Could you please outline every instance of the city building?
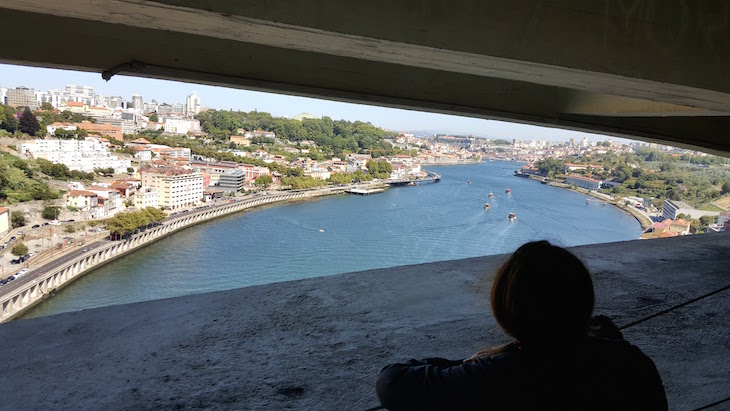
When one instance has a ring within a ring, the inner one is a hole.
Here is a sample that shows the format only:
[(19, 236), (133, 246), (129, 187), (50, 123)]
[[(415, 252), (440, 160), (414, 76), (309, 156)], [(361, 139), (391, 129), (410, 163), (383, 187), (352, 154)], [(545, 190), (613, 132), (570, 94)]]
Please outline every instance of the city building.
[(101, 122), (97, 123), (92, 123), (88, 121), (84, 121), (80, 123), (75, 123), (78, 127), (87, 131), (90, 133), (94, 133), (103, 135), (107, 135), (117, 140), (123, 140), (123, 135), (121, 127), (106, 123)]
[(17, 88), (7, 90), (7, 105), (14, 107), (18, 107), (22, 106), (26, 107), (30, 107), (31, 110), (35, 110), (37, 108), (38, 104), (36, 100), (35, 91), (31, 89), (24, 87), (15, 87)]
[(677, 219), (670, 222), (669, 226), (669, 230), (676, 233), (680, 235), (686, 235), (690, 233), (690, 229), (691, 225), (690, 222), (681, 219)]
[(164, 118), (164, 131), (167, 133), (184, 135), (191, 131), (194, 132), (200, 131), (200, 124), (199, 120), (192, 119), (184, 119)]
[(219, 175), (219, 180), (218, 184), (220, 188), (226, 192), (239, 192), (243, 190), (246, 180), (246, 173), (242, 170), (230, 170), (223, 173)]
[(132, 97), (132, 104), (134, 109), (139, 111), (143, 111), (144, 107), (143, 100), (142, 96), (137, 93), (134, 93)]
[(9, 209), (4, 207), (0, 207), (0, 235), (2, 235), (6, 233), (10, 228), (11, 227), (10, 222), (10, 213)]
[(68, 131), (74, 131), (78, 130), (76, 125), (72, 123), (62, 122), (55, 122), (51, 124), (46, 126), (48, 134), (50, 135), (54, 135), (56, 131), (56, 130), (60, 129)]
[(91, 209), (93, 218), (101, 218), (110, 217), (123, 210), (124, 206), (124, 199), (120, 193), (114, 189), (94, 186), (85, 190), (97, 195), (97, 205), (96, 209)]
[(19, 145), (19, 152), (29, 154), (36, 158), (42, 158), (52, 162), (66, 165), (69, 169), (87, 172), (92, 172), (96, 168), (113, 168), (115, 173), (124, 173), (131, 164), (130, 159), (122, 159), (109, 153), (106, 148), (109, 144), (95, 138), (90, 137), (84, 140), (61, 140), (57, 139), (35, 140), (26, 141)]
[(243, 135), (231, 135), (229, 141), (238, 145), (245, 146), (245, 147), (250, 146), (250, 138), (246, 137)]
[(72, 190), (71, 192), (64, 194), (65, 205), (68, 207), (73, 207), (79, 210), (84, 211), (90, 211), (98, 206), (98, 196), (96, 193), (84, 190)]
[(687, 218), (698, 219), (703, 216), (718, 216), (719, 212), (699, 210), (683, 202), (675, 200), (665, 200), (663, 207), (663, 218), (673, 220), (677, 219), (680, 214), (684, 214)]
[(572, 185), (590, 190), (596, 190), (600, 189), (601, 181), (590, 178), (578, 176), (568, 176), (565, 181), (566, 184), (572, 184)]
[(161, 167), (153, 169), (144, 169), (140, 172), (142, 179), (142, 191), (148, 188), (156, 190), (158, 194), (158, 203), (160, 207), (173, 210), (193, 206), (201, 202), (203, 195), (203, 178), (201, 173), (193, 172), (182, 169), (170, 167), (166, 168)]
[(72, 85), (66, 85), (66, 93), (68, 97), (71, 101), (77, 102), (81, 102), (90, 105), (95, 104), (93, 87), (88, 86), (71, 84)]
[(148, 207), (159, 208), (158, 194), (156, 190), (152, 188), (148, 187), (136, 192), (134, 196), (134, 204), (136, 208), (141, 209)]
[(185, 114), (186, 116), (191, 118), (196, 115), (200, 112), (200, 100), (197, 95), (195, 91), (186, 97)]

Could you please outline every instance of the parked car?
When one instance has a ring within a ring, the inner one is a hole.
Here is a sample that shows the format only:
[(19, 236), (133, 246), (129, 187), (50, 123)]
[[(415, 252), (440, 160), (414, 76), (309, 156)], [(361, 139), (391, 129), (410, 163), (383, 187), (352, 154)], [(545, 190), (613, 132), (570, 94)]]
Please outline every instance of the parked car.
[(32, 226), (32, 229), (35, 229), (40, 227), (40, 225), (38, 224), (36, 224)]
[(8, 283), (9, 282), (14, 280), (15, 278), (15, 276), (12, 276), (11, 274), (11, 276), (7, 278)]
[(14, 259), (10, 261), (12, 265), (13, 264), (19, 264), (21, 262), (19, 258), (18, 259)]
[(28, 255), (28, 257), (32, 257), (36, 254), (34, 252), (30, 252)]
[(89, 250), (88, 248), (85, 248), (81, 251), (86, 252), (90, 251)]
[(16, 279), (28, 273), (30, 270), (26, 268), (25, 268), (21, 270), (14, 275)]
[(17, 236), (19, 236), (23, 235), (23, 231), (22, 230), (17, 232)]
[(44, 226), (50, 225), (49, 224), (49, 222), (45, 222), (41, 225)]
[(16, 240), (16, 237), (14, 236), (12, 236), (9, 241), (10, 242), (12, 242)]
[(0, 245), (0, 251), (2, 251), (5, 247), (6, 246)]
[(0, 280), (0, 286), (7, 284), (10, 281), (7, 279), (4, 279)]
[(65, 222), (73, 222), (76, 220), (72, 219), (70, 219)]

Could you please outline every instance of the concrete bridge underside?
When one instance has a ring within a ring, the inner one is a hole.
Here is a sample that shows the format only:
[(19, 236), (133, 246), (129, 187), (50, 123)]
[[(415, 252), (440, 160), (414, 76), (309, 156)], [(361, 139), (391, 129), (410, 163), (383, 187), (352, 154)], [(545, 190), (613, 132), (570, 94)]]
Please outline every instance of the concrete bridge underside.
[[(39, 409), (154, 409), (158, 408), (364, 410), (377, 405), (373, 383), (383, 364), (424, 356), (466, 357), (483, 346), (506, 341), (490, 315), (487, 294), (493, 270), (505, 257), (495, 256), (369, 271), (83, 311), (1, 324), (4, 372), (0, 392), (4, 409), (25, 409), (30, 404)], [(608, 314), (621, 326), (728, 285), (727, 255), (730, 251), (730, 233), (680, 238), (624, 242), (573, 248), (593, 272), (597, 296), (596, 314)], [(625, 337), (654, 359), (663, 378), (671, 410), (692, 410), (730, 396), (730, 349), (727, 336), (727, 318), (730, 313), (730, 300), (726, 290), (624, 330)]]
[[(1, 62), (163, 78), (332, 99), (577, 129), (706, 149), (718, 153), (730, 151), (730, 11), (730, 4), (721, 0), (692, 1), (620, 0), (534, 0), (391, 1), (344, 2), (337, 0), (298, 2), (259, 0), (216, 2), (200, 0), (59, 0), (1, 0), (0, 24), (7, 36), (0, 53)], [(49, 47), (49, 39), (57, 35), (69, 47)]]

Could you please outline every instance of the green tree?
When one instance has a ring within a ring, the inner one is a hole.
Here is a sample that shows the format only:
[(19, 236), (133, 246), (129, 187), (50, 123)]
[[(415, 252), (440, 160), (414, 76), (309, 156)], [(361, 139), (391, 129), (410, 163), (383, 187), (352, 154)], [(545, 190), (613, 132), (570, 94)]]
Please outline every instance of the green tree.
[(71, 234), (75, 232), (76, 232), (76, 227), (72, 224), (66, 224), (64, 228), (64, 232)]
[(703, 216), (699, 218), (700, 226), (700, 228), (705, 228), (713, 224), (717, 221), (717, 217), (715, 216)]
[(28, 254), (28, 248), (24, 243), (20, 242), (19, 241), (11, 250), (11, 254), (12, 254), (18, 257)]
[(11, 222), (12, 228), (16, 228), (24, 226), (26, 223), (25, 214), (21, 211), (12, 211), (11, 214)]
[(157, 122), (159, 121), (158, 116), (156, 113), (154, 113), (149, 116), (149, 121), (152, 122)]
[(724, 194), (730, 194), (730, 181), (727, 181), (722, 184), (721, 193)]
[(22, 115), (20, 120), (18, 129), (22, 132), (27, 134), (33, 136), (40, 130), (40, 126), (36, 118), (31, 111), (29, 107), (26, 107)]
[(53, 111), (53, 107), (51, 103), (47, 102), (43, 102), (41, 105), (40, 109), (46, 111)]
[(110, 167), (106, 167), (108, 168), (94, 168), (94, 172), (97, 174), (104, 176), (110, 176), (114, 174), (114, 169)]
[(132, 173), (134, 172), (134, 168), (132, 167), (127, 167), (127, 171), (128, 173)]
[(255, 185), (260, 186), (267, 187), (273, 182), (273, 178), (269, 175), (261, 175), (255, 179)]
[(60, 208), (55, 206), (45, 206), (42, 212), (42, 216), (44, 219), (51, 220), (57, 219), (60, 214)]
[(16, 109), (10, 106), (6, 105), (0, 104), (0, 128), (9, 132), (14, 133), (18, 128), (19, 123), (16, 117)]

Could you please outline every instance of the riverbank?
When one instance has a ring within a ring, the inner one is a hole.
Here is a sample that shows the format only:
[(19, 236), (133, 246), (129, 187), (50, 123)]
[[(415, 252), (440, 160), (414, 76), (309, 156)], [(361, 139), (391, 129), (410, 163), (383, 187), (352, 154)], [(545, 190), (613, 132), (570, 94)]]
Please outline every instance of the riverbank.
[[(526, 241), (544, 239), (565, 246), (621, 241), (639, 238), (641, 231), (634, 219), (609, 207), (586, 207), (584, 197), (511, 177), (514, 163), (494, 162), (489, 164), (440, 168), (441, 183), (409, 186), (371, 196), (339, 195), (288, 205), (279, 203), (205, 223), (189, 230), (184, 230), (117, 260), (72, 285), (31, 312), (24, 318), (42, 316), (103, 306), (160, 299), (211, 291), (220, 291), (363, 270), (475, 257), (511, 252)], [(485, 212), (483, 206), (489, 190), (495, 193), (491, 211)], [(513, 211), (519, 218), (512, 223), (506, 217)], [(512, 188), (512, 196), (505, 193), (506, 187)]]
[(612, 205), (616, 207), (620, 210), (635, 218), (639, 223), (642, 229), (642, 231), (648, 229), (653, 224), (652, 220), (641, 213), (633, 209), (622, 204), (614, 198), (604, 194), (581, 188), (562, 183), (552, 182), (545, 183), (553, 187), (566, 189), (593, 197)]
[[(201, 207), (181, 212), (167, 218), (162, 225), (142, 232), (122, 241), (110, 241), (105, 238), (85, 243), (83, 250), (76, 249), (70, 253), (60, 254), (56, 257), (33, 269), (24, 276), (13, 281), (0, 289), (0, 306), (4, 307), (0, 315), (0, 323), (25, 315), (35, 306), (79, 278), (116, 259), (139, 250), (159, 240), (191, 226), (265, 205), (293, 202), (344, 193), (349, 186), (344, 186), (270, 194), (265, 196), (249, 196), (233, 202)], [(371, 182), (367, 186), (380, 184)]]

